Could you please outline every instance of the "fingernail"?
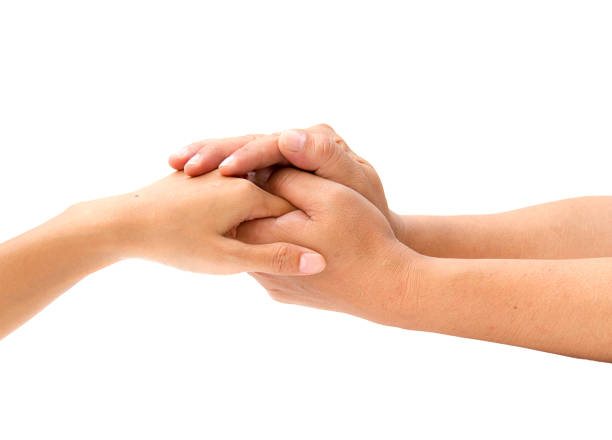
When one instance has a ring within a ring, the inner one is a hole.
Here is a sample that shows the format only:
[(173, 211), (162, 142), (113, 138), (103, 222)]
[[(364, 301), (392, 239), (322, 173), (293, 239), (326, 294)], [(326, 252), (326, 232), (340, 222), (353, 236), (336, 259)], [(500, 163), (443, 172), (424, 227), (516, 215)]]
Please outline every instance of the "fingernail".
[(234, 164), (235, 163), (235, 159), (233, 155), (231, 155), (225, 159), (219, 164), (219, 168), (229, 166)]
[(283, 133), (285, 138), (287, 150), (294, 152), (299, 152), (303, 150), (306, 140), (306, 136), (304, 133), (293, 130), (288, 130)]
[(325, 268), (326, 264), (324, 259), (321, 255), (313, 253), (305, 253), (300, 256), (299, 267), (300, 272), (306, 274), (315, 274), (321, 272)]
[(193, 165), (191, 166), (198, 164), (201, 158), (202, 157), (200, 153), (196, 153), (186, 164), (186, 166), (189, 165)]

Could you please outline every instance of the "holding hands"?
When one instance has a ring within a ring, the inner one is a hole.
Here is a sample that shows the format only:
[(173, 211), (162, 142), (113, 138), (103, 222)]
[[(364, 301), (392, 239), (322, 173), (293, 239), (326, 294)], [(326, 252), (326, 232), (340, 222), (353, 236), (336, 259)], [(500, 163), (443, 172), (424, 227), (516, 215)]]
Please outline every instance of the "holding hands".
[[(283, 197), (300, 209), (278, 217), (256, 220), (242, 224), (238, 229), (237, 237), (245, 242), (257, 244), (288, 240), (319, 251), (327, 258), (327, 268), (319, 274), (301, 278), (263, 274), (252, 274), (265, 287), (273, 298), (279, 301), (344, 312), (389, 325), (398, 321), (398, 312), (406, 314), (398, 304), (411, 302), (412, 289), (405, 289), (412, 281), (411, 276), (421, 257), (397, 241), (387, 220), (377, 208), (356, 191), (342, 185), (305, 172), (289, 168), (283, 168), (273, 174), (263, 186), (270, 193)], [(414, 317), (410, 316), (410, 325), (414, 325)]]
[(473, 216), (400, 216), (389, 210), (380, 178), (371, 165), (355, 154), (330, 126), (318, 125), (304, 130), (295, 129), (269, 135), (252, 135), (195, 142), (169, 158), (177, 172), (139, 191), (105, 199), (80, 203), (42, 225), (0, 245), (0, 337), (9, 333), (86, 275), (126, 258), (143, 258), (195, 272), (222, 274), (249, 272), (278, 301), (343, 312), (388, 325), (487, 340), (580, 357), (612, 361), (612, 257), (612, 198), (606, 197), (571, 199), (498, 214)]
[(372, 166), (365, 160), (354, 153), (345, 142), (329, 125), (321, 124), (304, 130), (295, 129), (269, 135), (250, 135), (232, 138), (203, 140), (190, 145), (169, 157), (169, 163), (174, 169), (183, 170), (188, 176), (197, 176), (219, 167), (220, 174), (227, 176), (241, 176), (251, 171), (264, 169), (271, 166), (290, 166), (303, 170), (312, 172), (318, 176), (341, 184), (358, 192), (378, 208), (398, 235), (402, 228), (400, 217), (389, 210), (380, 178)]
[(374, 321), (391, 324), (399, 308), (393, 306), (404, 300), (409, 293), (396, 283), (397, 278), (407, 280), (414, 264), (421, 256), (401, 244), (393, 234), (401, 228), (399, 217), (389, 210), (380, 178), (372, 166), (353, 152), (339, 135), (328, 125), (322, 124), (303, 130), (290, 130), (270, 135), (256, 135), (197, 142), (171, 156), (169, 161), (172, 166), (194, 177), (218, 167), (221, 175), (238, 176), (262, 169), (263, 178), (255, 178), (265, 190), (286, 200), (299, 209), (283, 215), (244, 223), (238, 229), (238, 240), (255, 244), (290, 241), (319, 251), (327, 258), (328, 267), (320, 275), (300, 278), (258, 273), (252, 274), (268, 291), (273, 298), (280, 301), (351, 313)]
[[(4, 287), (0, 301), (0, 335), (8, 333), (86, 275), (125, 258), (143, 258), (195, 272), (221, 274), (252, 272), (276, 299), (354, 313), (382, 322), (387, 319), (382, 311), (366, 305), (380, 302), (374, 284), (388, 275), (371, 264), (372, 255), (384, 255), (389, 270), (399, 270), (399, 254), (410, 250), (398, 247), (390, 224), (395, 218), (388, 208), (380, 180), (372, 167), (352, 152), (344, 142), (329, 126), (319, 125), (306, 130), (292, 130), (278, 134), (203, 141), (192, 145), (170, 158), (170, 162), (178, 171), (151, 185), (131, 193), (75, 205), (59, 216), (31, 231), (4, 244), (0, 249), (0, 257), (9, 264), (0, 266), (0, 281)], [(238, 176), (266, 168), (256, 177), (261, 186)], [(307, 173), (288, 168), (275, 172), (269, 166), (291, 166), (315, 173)], [(29, 267), (45, 267), (31, 275)], [(363, 281), (365, 274), (370, 278), (369, 288)], [(22, 298), (30, 299), (23, 305)]]
[[(257, 271), (298, 275), (321, 272), (326, 264), (322, 256), (311, 250), (286, 242), (270, 242), (265, 244), (249, 245), (235, 239), (235, 230), (241, 223), (256, 219), (280, 216), (296, 209), (284, 199), (267, 192), (248, 180), (239, 178), (221, 176), (217, 170), (193, 179), (178, 172), (138, 191), (112, 199), (115, 207), (113, 211), (118, 218), (123, 219), (120, 230), (122, 257), (134, 257), (150, 259), (188, 271), (215, 274), (228, 274), (249, 271)], [(100, 205), (99, 201), (83, 204), (95, 210)], [(96, 217), (101, 218), (108, 209), (101, 205)]]

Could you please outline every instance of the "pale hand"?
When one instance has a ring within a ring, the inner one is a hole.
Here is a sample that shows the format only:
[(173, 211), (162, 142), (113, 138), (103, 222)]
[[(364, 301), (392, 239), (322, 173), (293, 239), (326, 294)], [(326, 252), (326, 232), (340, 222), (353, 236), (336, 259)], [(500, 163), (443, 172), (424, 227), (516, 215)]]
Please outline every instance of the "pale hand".
[(280, 216), (295, 209), (283, 199), (268, 193), (246, 179), (222, 176), (216, 171), (196, 178), (191, 178), (181, 173), (175, 173), (149, 186), (129, 194), (82, 204), (76, 208), (100, 217), (109, 216), (116, 219), (118, 240), (115, 245), (122, 257), (135, 257), (148, 259), (194, 272), (224, 274), (251, 271), (296, 274), (308, 274), (318, 272), (324, 268), (324, 261), (321, 256), (307, 249), (284, 242), (261, 245), (247, 245), (233, 238), (234, 229), (243, 222), (255, 219)]

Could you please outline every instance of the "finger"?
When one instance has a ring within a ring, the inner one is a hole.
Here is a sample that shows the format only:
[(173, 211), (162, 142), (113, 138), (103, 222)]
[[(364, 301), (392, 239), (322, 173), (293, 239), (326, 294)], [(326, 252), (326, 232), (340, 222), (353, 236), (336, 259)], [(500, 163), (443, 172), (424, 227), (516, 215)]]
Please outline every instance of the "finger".
[(307, 131), (311, 133), (318, 133), (326, 135), (331, 138), (338, 146), (348, 154), (349, 157), (360, 163), (371, 167), (371, 164), (353, 152), (349, 146), (346, 143), (343, 138), (339, 136), (336, 132), (330, 125), (323, 123), (316, 125), (308, 128)]
[(240, 241), (249, 244), (264, 244), (282, 241), (286, 241), (284, 234), (276, 226), (277, 218), (262, 218), (249, 221), (243, 223), (238, 226), (235, 233), (235, 238)]
[(249, 181), (245, 179), (236, 179), (237, 189), (238, 193), (236, 197), (240, 211), (237, 216), (233, 221), (237, 224), (254, 219), (270, 217), (279, 217), (296, 209), (284, 199), (268, 192)]
[(190, 176), (194, 177), (199, 175), (204, 174), (217, 168), (220, 163), (234, 152), (255, 139), (255, 135), (248, 135), (239, 137), (205, 141), (201, 142), (201, 147), (195, 155), (189, 159), (184, 166), (185, 173)]
[(243, 136), (226, 138), (222, 139), (206, 139), (191, 144), (184, 147), (169, 156), (169, 165), (178, 170), (183, 170), (187, 162), (198, 152), (205, 146), (212, 143), (220, 143), (227, 144), (229, 150), (233, 144), (233, 149), (229, 154), (259, 136), (260, 135), (245, 135)]
[(314, 211), (325, 210), (331, 197), (344, 187), (330, 180), (305, 172), (297, 170), (293, 168), (282, 168), (271, 175), (268, 181), (262, 185), (265, 190), (286, 200), (294, 206), (303, 211), (310, 216)]
[(274, 165), (288, 165), (287, 160), (282, 156), (278, 144), (279, 134), (274, 134), (261, 137), (253, 140), (237, 150), (223, 161), (219, 166), (221, 173), (227, 176), (234, 176), (246, 174), (250, 171), (260, 169)]
[(295, 210), (276, 218), (261, 218), (245, 222), (239, 225), (235, 232), (235, 236), (239, 241), (251, 244), (261, 244), (285, 241), (290, 241), (298, 244), (302, 244), (302, 238), (308, 235), (308, 228), (311, 220), (306, 214), (299, 210)]
[(305, 130), (295, 129), (285, 131), (280, 134), (278, 144), (281, 154), (293, 165), (298, 168), (311, 171), (320, 176), (353, 188), (364, 179), (364, 170), (344, 141), (331, 130), (323, 130), (318, 128)]
[(212, 140), (205, 140), (196, 142), (186, 146), (175, 152), (169, 156), (168, 162), (171, 167), (179, 171), (183, 170), (185, 165), (187, 161), (199, 151), (204, 143)]
[(273, 243), (256, 245), (243, 243), (237, 240), (229, 238), (221, 238), (223, 254), (225, 257), (227, 270), (233, 272), (260, 272), (273, 274), (296, 275), (310, 275), (318, 273), (324, 270), (326, 263), (324, 257), (316, 252), (307, 248), (288, 243)]

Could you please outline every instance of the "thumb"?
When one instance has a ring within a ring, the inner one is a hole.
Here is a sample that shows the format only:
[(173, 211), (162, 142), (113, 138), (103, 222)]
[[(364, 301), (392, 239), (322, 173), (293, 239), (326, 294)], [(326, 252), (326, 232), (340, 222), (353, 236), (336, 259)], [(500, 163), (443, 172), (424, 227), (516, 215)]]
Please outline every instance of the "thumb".
[(260, 272), (283, 275), (311, 275), (323, 271), (326, 265), (324, 257), (313, 250), (292, 244), (280, 242), (265, 244), (247, 244), (231, 238), (223, 238), (228, 272)]
[(283, 132), (279, 135), (278, 145), (280, 152), (291, 164), (300, 169), (311, 171), (320, 176), (345, 185), (350, 186), (362, 173), (360, 164), (354, 160), (347, 145), (340, 138), (329, 133), (296, 129), (292, 129)]

